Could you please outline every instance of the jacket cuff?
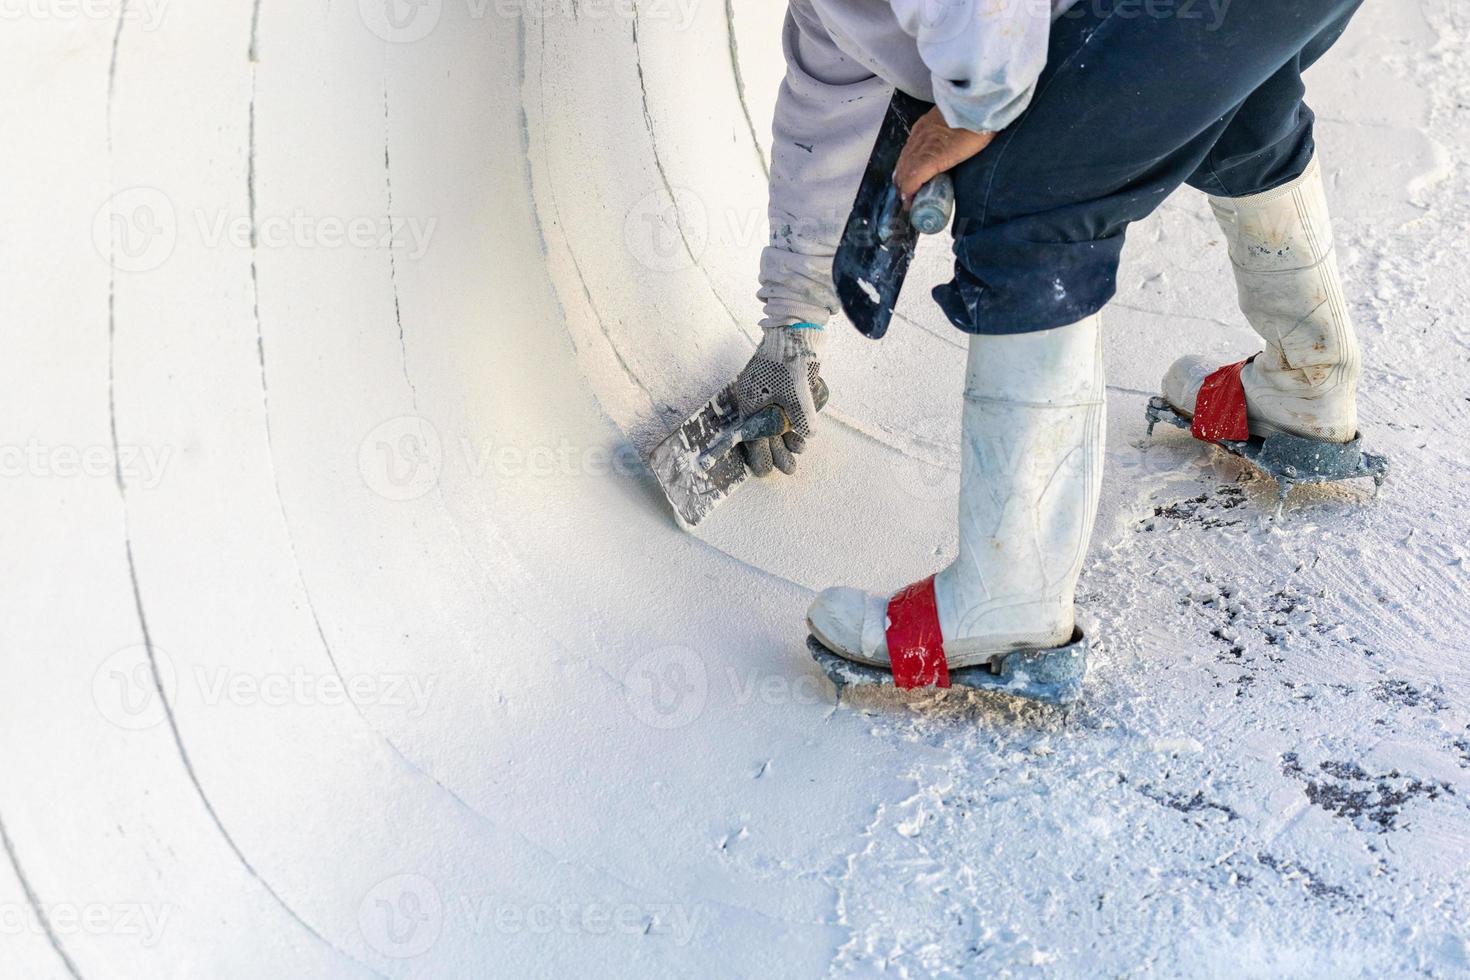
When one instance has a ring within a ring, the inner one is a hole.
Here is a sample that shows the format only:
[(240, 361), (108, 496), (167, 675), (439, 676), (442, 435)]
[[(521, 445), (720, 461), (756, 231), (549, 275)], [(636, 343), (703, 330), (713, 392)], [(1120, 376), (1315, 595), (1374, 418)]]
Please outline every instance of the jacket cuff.
[(933, 82), (935, 101), (949, 127), (979, 132), (1001, 132), (1021, 116), (1029, 106), (1036, 90), (1035, 82), (1019, 91), (993, 91), (980, 95), (959, 88), (951, 81), (935, 76)]

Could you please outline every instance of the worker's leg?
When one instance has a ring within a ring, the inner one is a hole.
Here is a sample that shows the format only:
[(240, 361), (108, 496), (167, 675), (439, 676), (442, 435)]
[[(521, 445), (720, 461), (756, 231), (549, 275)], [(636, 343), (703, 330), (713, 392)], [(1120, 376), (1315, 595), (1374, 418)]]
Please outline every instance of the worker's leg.
[(1256, 88), (1233, 114), (1196, 172), (1187, 180), (1190, 185), (1216, 198), (1241, 198), (1272, 191), (1304, 175), (1315, 155), (1314, 114), (1304, 100), (1306, 91), (1302, 73), (1320, 59), (1342, 35), (1362, 1), (1343, 3), (1343, 10), (1266, 81)]
[[(1232, 3), (1217, 20), (1201, 5), (1178, 5), (1170, 16), (1150, 16), (1131, 0), (1097, 0), (1077, 6), (1053, 26), (1049, 61), (1029, 110), (982, 154), (957, 169), (956, 279), (936, 290), (936, 298), (957, 327), (975, 333), (1029, 332), (1070, 324), (1098, 311), (1115, 293), (1117, 267), (1128, 225), (1151, 213), (1174, 190), (1198, 173), (1257, 91), (1289, 65), (1320, 55), (1361, 0), (1300, 0), (1290, 4)], [(1276, 161), (1278, 177), (1289, 178), (1299, 159)]]
[[(1189, 183), (1207, 192), (1228, 249), (1243, 314), (1265, 343), (1265, 350), (1238, 371), (1249, 432), (1263, 437), (1276, 432), (1333, 442), (1350, 442), (1357, 434), (1356, 393), (1362, 362), (1338, 267), (1320, 160), (1316, 158), (1312, 113), (1305, 103), (1301, 72), (1336, 40), (1346, 25), (1350, 11), (1248, 98)], [(1190, 355), (1176, 362), (1165, 376), (1162, 394), (1177, 411), (1194, 418), (1201, 389), (1221, 368), (1214, 359)], [(1201, 432), (1226, 432), (1233, 420), (1200, 418)]]
[[(826, 648), (858, 663), (891, 667), (899, 685), (944, 682), (944, 669), (1004, 660), (1015, 649), (1061, 646), (1075, 636), (1072, 603), (1099, 496), (1104, 404), (1097, 312), (1114, 294), (1117, 264), (1128, 224), (1151, 213), (1166, 196), (1197, 172), (1254, 93), (1356, 6), (1357, 0), (1305, 0), (1289, 5), (1234, 5), (1219, 24), (1134, 17), (1138, 4), (1083, 3), (1054, 26), (1049, 65), (1027, 114), (957, 173), (956, 281), (935, 291), (949, 318), (973, 337), (963, 419), (958, 557), (938, 575), (887, 598), (844, 587), (824, 591), (808, 611), (808, 627)], [(1299, 139), (1268, 167), (1264, 154), (1255, 162), (1264, 180), (1292, 180), (1299, 172)]]

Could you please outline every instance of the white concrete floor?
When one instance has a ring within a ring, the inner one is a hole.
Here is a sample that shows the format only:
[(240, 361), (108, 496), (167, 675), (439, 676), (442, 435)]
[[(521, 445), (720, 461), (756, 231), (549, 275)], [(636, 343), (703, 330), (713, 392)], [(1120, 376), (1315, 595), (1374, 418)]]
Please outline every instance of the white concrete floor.
[[(1196, 197), (1179, 196), (1136, 232), (1110, 326), (1111, 466), (1085, 601), (1102, 644), (1085, 707), (1068, 717), (985, 698), (878, 698), (841, 706), (804, 653), (801, 614), (813, 590), (836, 582), (892, 588), (935, 570), (951, 547), (962, 343), (916, 289), (882, 345), (840, 330), (828, 363), (832, 424), (798, 480), (749, 487), (694, 537), (679, 533), (636, 455), (744, 363), (755, 331), (755, 259), (764, 239), (764, 157), (779, 60), (780, 3), (589, 5), (519, 16), (502, 3), (111, 3), (28, 5), (1, 33), (0, 492), (0, 830), (0, 974), (7, 977), (688, 974), (950, 973), (1335, 974), (1465, 970), (1467, 799), (1464, 453), (1466, 17), (1450, 0), (1372, 5), (1312, 81), (1344, 255), (1370, 365), (1364, 416), (1399, 475), (1376, 504), (1346, 487), (1301, 492), (1282, 526), (1265, 522), (1269, 494), (1185, 440), (1142, 441), (1142, 402), (1177, 353), (1249, 353), (1214, 230)], [(947, 256), (929, 247), (914, 277), (938, 278)]]

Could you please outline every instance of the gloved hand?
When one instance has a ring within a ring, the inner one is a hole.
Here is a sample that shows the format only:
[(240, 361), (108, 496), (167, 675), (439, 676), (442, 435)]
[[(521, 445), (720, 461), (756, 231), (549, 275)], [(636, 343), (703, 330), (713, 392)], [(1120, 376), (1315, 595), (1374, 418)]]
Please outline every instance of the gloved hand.
[(775, 468), (788, 475), (795, 472), (795, 455), (803, 451), (807, 440), (811, 438), (818, 411), (815, 399), (820, 382), (820, 351), (826, 336), (820, 326), (805, 323), (790, 326), (768, 327), (752, 359), (736, 379), (737, 406), (744, 420), (772, 405), (778, 405), (786, 415), (792, 429), (784, 435), (743, 443), (740, 448), (752, 472), (758, 476), (766, 476)]

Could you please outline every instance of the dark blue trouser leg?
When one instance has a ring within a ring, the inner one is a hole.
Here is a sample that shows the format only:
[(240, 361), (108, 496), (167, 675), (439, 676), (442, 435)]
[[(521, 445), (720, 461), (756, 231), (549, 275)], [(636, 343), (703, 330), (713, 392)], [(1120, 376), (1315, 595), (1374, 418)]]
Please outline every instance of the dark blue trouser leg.
[(1362, 0), (1344, 5), (1347, 9), (1275, 74), (1256, 89), (1239, 107), (1198, 170), (1187, 181), (1191, 186), (1217, 197), (1240, 197), (1271, 190), (1298, 177), (1306, 169), (1314, 152), (1313, 125), (1315, 117), (1303, 100), (1305, 92), (1301, 74), (1321, 57), (1339, 39)]
[(1128, 225), (1150, 214), (1184, 182), (1218, 196), (1241, 196), (1271, 189), (1300, 175), (1313, 154), (1312, 113), (1304, 104), (1301, 72), (1334, 44), (1363, 0), (1235, 0), (1218, 19), (1206, 3), (1178, 1), (1168, 16), (1150, 16), (1141, 0), (1086, 0), (1053, 26), (1049, 61), (1030, 109), (983, 153), (956, 170), (956, 278), (933, 293), (954, 325), (972, 333), (1017, 333), (1048, 329), (1076, 322), (1100, 310), (1116, 292), (1116, 272)]

